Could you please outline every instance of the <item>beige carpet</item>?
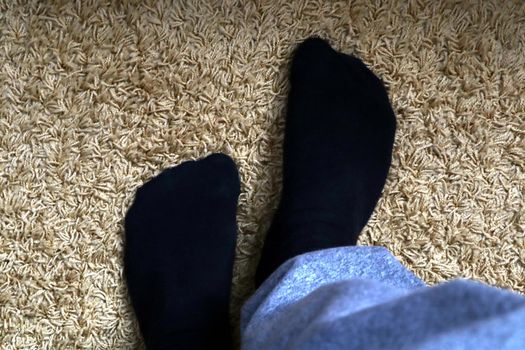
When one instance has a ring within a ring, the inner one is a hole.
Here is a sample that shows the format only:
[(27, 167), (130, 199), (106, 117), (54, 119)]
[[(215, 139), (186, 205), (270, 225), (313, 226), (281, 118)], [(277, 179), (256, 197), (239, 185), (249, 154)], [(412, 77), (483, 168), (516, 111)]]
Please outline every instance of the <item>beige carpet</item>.
[(360, 56), (386, 83), (399, 121), (393, 165), (382, 199), (360, 243), (385, 246), (429, 284), (460, 276), (477, 279), (525, 293), (525, 141), (525, 3), (521, 1), (447, 1), (347, 2), (283, 0), (167, 3), (154, 1), (132, 3), (84, 1), (24, 2), (0, 0), (0, 65), (1, 69), (0, 150), (0, 349), (120, 349), (136, 347), (140, 343), (122, 279), (122, 219), (137, 187), (164, 168), (216, 151), (228, 152), (238, 162), (243, 184), (238, 218), (240, 230), (234, 300), (237, 304), (250, 293), (250, 280), (278, 194), (287, 66), (293, 46), (313, 33), (329, 39), (337, 49)]

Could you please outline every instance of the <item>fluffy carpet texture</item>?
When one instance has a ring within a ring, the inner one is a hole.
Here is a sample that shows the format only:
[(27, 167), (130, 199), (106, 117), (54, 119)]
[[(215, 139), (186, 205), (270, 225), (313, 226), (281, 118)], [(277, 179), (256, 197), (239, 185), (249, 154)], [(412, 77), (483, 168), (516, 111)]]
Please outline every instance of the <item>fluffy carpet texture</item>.
[(470, 277), (525, 293), (525, 141), (525, 3), (521, 1), (292, 1), (284, 0), (204, 2), (194, 1), (162, 2), (35, 1), (31, 2), (0, 0), (0, 348), (5, 349), (121, 349), (141, 346), (122, 275), (123, 217), (138, 186), (165, 168), (218, 150), (230, 154), (239, 165), (243, 185), (238, 216), (239, 233), (233, 302), (236, 306), (249, 295), (255, 264), (279, 194), (281, 147), (289, 60), (294, 46), (313, 33), (329, 40), (337, 49), (360, 56), (386, 83), (399, 122), (393, 165), (383, 196), (360, 243), (386, 246), (418, 275), (431, 284), (453, 277)]

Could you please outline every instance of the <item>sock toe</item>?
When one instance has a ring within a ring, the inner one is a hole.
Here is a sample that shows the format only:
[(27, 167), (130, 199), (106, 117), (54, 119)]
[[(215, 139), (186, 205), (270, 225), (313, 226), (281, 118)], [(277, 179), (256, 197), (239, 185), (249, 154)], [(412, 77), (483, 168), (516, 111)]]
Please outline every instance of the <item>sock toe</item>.
[(309, 81), (314, 82), (323, 77), (330, 78), (333, 74), (332, 64), (337, 64), (337, 52), (333, 50), (327, 41), (317, 37), (311, 37), (299, 45), (295, 51), (293, 56), (291, 70), (291, 84), (300, 83)]
[(295, 56), (296, 58), (304, 56), (310, 58), (312, 54), (327, 53), (333, 53), (334, 51), (328, 42), (322, 38), (313, 36), (308, 38), (298, 45), (295, 51)]

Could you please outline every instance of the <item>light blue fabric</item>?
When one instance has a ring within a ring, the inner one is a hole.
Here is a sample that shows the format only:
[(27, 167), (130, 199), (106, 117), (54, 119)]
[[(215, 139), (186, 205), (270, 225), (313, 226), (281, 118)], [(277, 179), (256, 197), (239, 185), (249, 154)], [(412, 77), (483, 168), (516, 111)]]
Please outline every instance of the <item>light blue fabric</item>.
[(525, 349), (525, 297), (521, 295), (468, 280), (456, 280), (432, 287), (428, 287), (394, 258), (389, 251), (381, 247), (358, 246), (322, 250), (301, 255), (286, 262), (272, 274), (243, 307), (241, 323), (242, 348), (246, 350), (279, 349), (465, 349), (473, 350), (490, 349)]

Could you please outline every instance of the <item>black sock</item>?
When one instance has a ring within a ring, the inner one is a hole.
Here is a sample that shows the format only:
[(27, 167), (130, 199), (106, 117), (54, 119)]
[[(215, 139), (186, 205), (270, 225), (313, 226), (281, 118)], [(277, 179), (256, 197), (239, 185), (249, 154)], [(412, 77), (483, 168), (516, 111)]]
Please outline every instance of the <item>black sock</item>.
[(290, 76), (291, 88), (289, 95), (283, 154), (283, 184), (282, 197), (266, 240), (256, 276), (256, 284), (260, 285), (278, 266), (288, 259), (306, 252), (340, 246), (355, 245), (359, 234), (367, 222), (378, 200), (386, 179), (390, 164), (395, 131), (395, 118), (384, 85), (359, 59), (335, 51), (323, 39), (309, 38), (296, 49), (292, 63)]
[(228, 311), (236, 237), (236, 210), (240, 184), (236, 166), (230, 158), (221, 154), (215, 154), (198, 161), (190, 161), (165, 171), (138, 189), (135, 200), (126, 216), (125, 274), (132, 303), (148, 349), (195, 349), (230, 348), (231, 336)]

